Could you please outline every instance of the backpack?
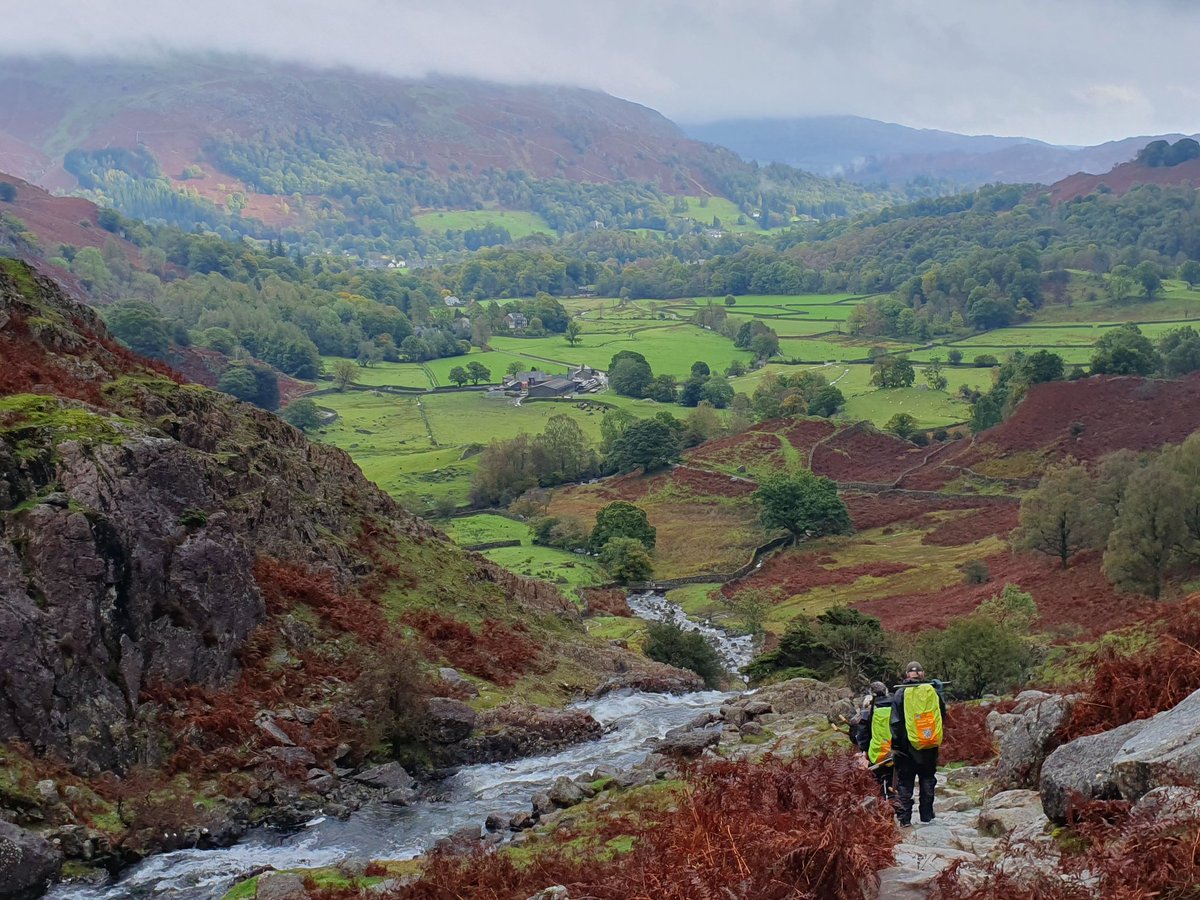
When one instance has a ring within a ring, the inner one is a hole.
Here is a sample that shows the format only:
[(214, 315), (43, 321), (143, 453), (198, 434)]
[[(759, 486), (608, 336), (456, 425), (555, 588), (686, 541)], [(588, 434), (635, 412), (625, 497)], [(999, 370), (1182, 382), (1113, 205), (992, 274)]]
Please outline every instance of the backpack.
[(909, 743), (914, 750), (924, 750), (938, 748), (943, 743), (943, 724), (940, 699), (935, 687), (928, 682), (905, 687), (903, 700), (905, 727)]
[(876, 765), (882, 763), (891, 753), (892, 739), (890, 722), (891, 706), (877, 706), (873, 712), (871, 720), (871, 734), (869, 747), (867, 753), (869, 764)]

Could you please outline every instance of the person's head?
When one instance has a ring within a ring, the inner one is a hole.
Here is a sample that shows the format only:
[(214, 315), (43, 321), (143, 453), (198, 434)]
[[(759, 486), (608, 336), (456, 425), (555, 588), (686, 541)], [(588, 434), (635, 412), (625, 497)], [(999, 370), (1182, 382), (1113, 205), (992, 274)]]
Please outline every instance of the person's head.
[(871, 694), (876, 697), (881, 697), (887, 694), (887, 688), (885, 684), (879, 681), (873, 681), (870, 686)]
[(923, 667), (921, 663), (917, 661), (910, 661), (905, 668), (905, 679), (908, 681), (920, 681), (924, 679), (925, 675)]

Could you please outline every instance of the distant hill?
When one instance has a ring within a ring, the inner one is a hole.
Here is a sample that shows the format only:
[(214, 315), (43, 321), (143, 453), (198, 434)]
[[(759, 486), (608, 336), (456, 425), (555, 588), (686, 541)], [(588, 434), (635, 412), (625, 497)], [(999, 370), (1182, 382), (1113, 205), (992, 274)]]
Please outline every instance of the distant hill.
[(1200, 159), (1193, 159), (1171, 167), (1149, 167), (1137, 161), (1127, 162), (1116, 166), (1106, 173), (1097, 175), (1082, 173), (1076, 173), (1050, 186), (1050, 194), (1053, 201), (1058, 203), (1085, 196), (1099, 190), (1122, 196), (1137, 184), (1152, 184), (1162, 186), (1181, 186), (1200, 187)]
[(893, 198), (783, 167), (760, 168), (725, 149), (693, 140), (656, 111), (596, 91), (551, 86), (510, 86), (451, 78), (404, 80), (343, 70), (320, 70), (241, 57), (176, 57), (156, 62), (77, 61), (60, 58), (0, 61), (0, 91), (6, 112), (0, 126), (0, 168), (53, 191), (89, 191), (89, 196), (135, 217), (261, 235), (278, 233), (330, 245), (347, 236), (398, 241), (421, 236), (412, 218), (422, 210), (529, 210), (542, 217), (551, 231), (602, 227), (665, 229), (673, 197), (721, 196), (763, 224), (787, 224), (796, 214), (821, 218), (879, 207)]
[(826, 175), (841, 175), (861, 183), (902, 183), (915, 179), (940, 180), (967, 187), (996, 182), (1050, 184), (1076, 172), (1103, 172), (1130, 159), (1149, 142), (1156, 139), (1178, 140), (1182, 135), (1132, 137), (1091, 147), (1060, 146), (1022, 137), (973, 136), (929, 129), (920, 129), (853, 116), (830, 116), (809, 118), (729, 120), (684, 127), (696, 139), (722, 144), (750, 159), (764, 163), (778, 162)]

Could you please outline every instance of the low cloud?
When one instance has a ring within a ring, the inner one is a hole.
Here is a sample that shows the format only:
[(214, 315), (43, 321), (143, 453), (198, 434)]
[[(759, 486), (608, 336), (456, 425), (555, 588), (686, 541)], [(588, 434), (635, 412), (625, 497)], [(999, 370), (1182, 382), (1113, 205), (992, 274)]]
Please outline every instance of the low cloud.
[(1200, 37), (1200, 6), (1170, 0), (1016, 0), (987, 4), (968, 0), (612, 0), (584, 5), (563, 0), (340, 0), (336, 3), (311, 0), (16, 0), (20, 8), (6, 10), (0, 55), (48, 52), (95, 56), (129, 56), (213, 50), (250, 53), (321, 66), (348, 66), (405, 77), (439, 73), (511, 82), (559, 83), (595, 88), (650, 106), (681, 122), (733, 117), (852, 114), (971, 133), (1021, 134), (1064, 143), (1090, 143), (1133, 134), (1200, 130), (1194, 97), (1193, 49)]

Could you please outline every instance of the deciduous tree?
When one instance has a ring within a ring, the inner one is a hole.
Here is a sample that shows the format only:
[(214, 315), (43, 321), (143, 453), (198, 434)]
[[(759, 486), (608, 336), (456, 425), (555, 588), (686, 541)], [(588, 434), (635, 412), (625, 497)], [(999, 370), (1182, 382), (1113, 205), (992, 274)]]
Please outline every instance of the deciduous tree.
[(650, 555), (639, 541), (631, 538), (615, 537), (607, 542), (600, 552), (600, 564), (611, 579), (622, 583), (648, 581), (653, 573), (653, 563)]
[(760, 504), (762, 522), (767, 529), (783, 528), (796, 537), (851, 533), (851, 525), (847, 509), (837, 493), (837, 484), (830, 479), (805, 470), (793, 474), (774, 475), (762, 482), (752, 497)]
[(1102, 531), (1103, 518), (1094, 496), (1094, 484), (1085, 467), (1071, 460), (1062, 465), (1051, 468), (1042, 477), (1037, 488), (1022, 499), (1020, 509), (1020, 523), (1014, 542), (1016, 546), (1056, 557), (1064, 570), (1071, 556), (1080, 550), (1092, 547), (1102, 546), (1105, 536)]
[(618, 537), (636, 539), (646, 550), (653, 550), (656, 543), (656, 529), (649, 523), (645, 511), (634, 504), (624, 501), (614, 501), (597, 511), (595, 525), (591, 534), (590, 542), (594, 551), (599, 551), (611, 540)]

